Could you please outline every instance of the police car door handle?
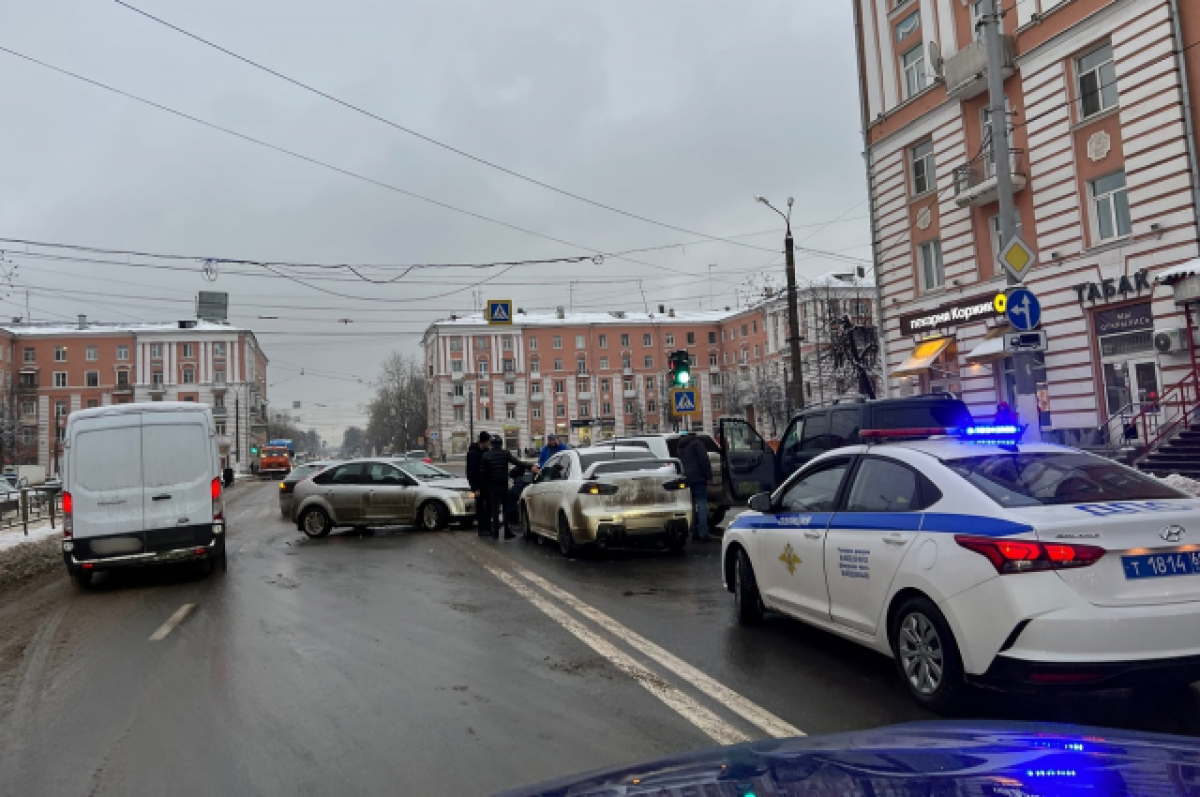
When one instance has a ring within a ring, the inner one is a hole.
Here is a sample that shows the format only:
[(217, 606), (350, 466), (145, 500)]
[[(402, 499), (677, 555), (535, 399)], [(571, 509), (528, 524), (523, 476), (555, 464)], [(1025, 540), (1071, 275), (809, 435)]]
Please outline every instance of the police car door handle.
[(886, 544), (895, 545), (905, 545), (910, 540), (907, 536), (899, 534), (883, 535), (883, 540)]

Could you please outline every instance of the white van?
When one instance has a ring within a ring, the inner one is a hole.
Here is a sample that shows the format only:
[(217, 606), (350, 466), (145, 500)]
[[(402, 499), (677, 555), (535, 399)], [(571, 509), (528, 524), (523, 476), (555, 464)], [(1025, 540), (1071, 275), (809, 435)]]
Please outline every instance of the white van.
[(210, 408), (190, 402), (153, 402), (110, 406), (74, 412), (68, 417), (63, 486), (64, 559), (69, 573), (82, 588), (91, 584), (92, 574), (103, 570), (181, 561), (200, 561), (210, 572), (214, 565), (226, 568), (225, 523), (216, 432)]

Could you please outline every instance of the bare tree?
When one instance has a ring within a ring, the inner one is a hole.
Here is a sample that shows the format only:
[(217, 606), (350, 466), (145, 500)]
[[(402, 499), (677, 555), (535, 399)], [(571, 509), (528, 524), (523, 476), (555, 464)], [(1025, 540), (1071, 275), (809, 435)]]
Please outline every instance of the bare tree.
[(384, 362), (375, 385), (375, 395), (366, 407), (369, 421), (366, 432), (366, 440), (378, 449), (400, 452), (417, 448), (419, 438), (423, 438), (429, 421), (425, 371), (418, 359), (393, 352)]

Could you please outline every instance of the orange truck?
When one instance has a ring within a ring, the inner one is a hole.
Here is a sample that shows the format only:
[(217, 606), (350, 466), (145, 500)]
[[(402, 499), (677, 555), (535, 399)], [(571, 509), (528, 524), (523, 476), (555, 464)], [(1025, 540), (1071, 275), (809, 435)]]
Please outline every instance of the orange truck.
[(261, 449), (259, 468), (259, 475), (265, 478), (269, 478), (277, 476), (284, 476), (291, 472), (292, 466), (289, 450), (284, 447), (266, 446)]

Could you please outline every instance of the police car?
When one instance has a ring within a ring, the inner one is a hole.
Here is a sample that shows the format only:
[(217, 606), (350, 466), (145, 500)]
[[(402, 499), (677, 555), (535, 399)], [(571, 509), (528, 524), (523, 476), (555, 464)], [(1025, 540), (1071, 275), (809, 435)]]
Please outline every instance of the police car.
[(836, 449), (813, 460), (773, 492), (756, 495), (723, 537), (722, 557), (725, 588), (734, 593), (738, 619), (747, 626), (761, 623), (765, 609), (786, 614), (892, 656), (911, 695), (928, 709), (945, 709), (962, 697), (967, 683), (1005, 688), (1118, 687), (1152, 678), (1159, 684), (1200, 681), (1200, 502), (1145, 474), (1091, 454), (1051, 444), (1013, 444), (1020, 431), (1012, 427), (968, 428), (960, 435), (929, 435), (939, 430), (888, 430), (863, 433), (864, 444)]

